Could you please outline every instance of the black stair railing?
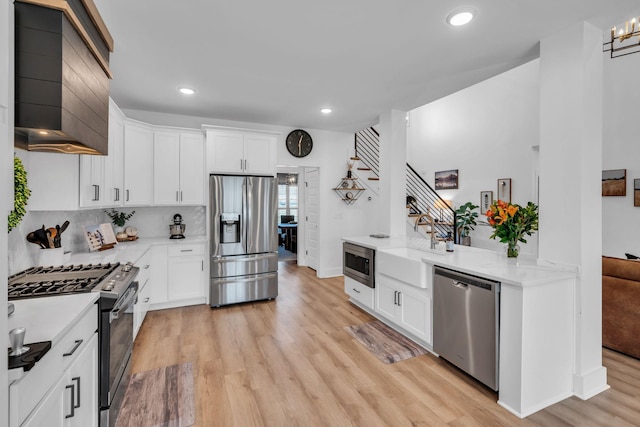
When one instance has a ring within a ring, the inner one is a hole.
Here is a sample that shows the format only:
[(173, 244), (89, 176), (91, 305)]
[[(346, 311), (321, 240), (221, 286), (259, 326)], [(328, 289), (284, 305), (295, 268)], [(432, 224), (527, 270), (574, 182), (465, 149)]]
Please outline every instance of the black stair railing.
[[(455, 242), (458, 243), (458, 237), (455, 231), (456, 216), (455, 212), (417, 172), (407, 163), (406, 172), (406, 193), (407, 197), (411, 196), (415, 201), (413, 208), (415, 212), (428, 213), (437, 221), (435, 224), (435, 233), (437, 238), (446, 238), (450, 232), (453, 237)], [(354, 137), (355, 149), (356, 156), (365, 167), (369, 169), (372, 174), (379, 178), (379, 134), (373, 127), (357, 132)]]
[(455, 230), (456, 216), (455, 212), (417, 172), (407, 163), (406, 168), (406, 194), (409, 201), (410, 196), (415, 201), (410, 209), (410, 213), (429, 213), (435, 220), (435, 233), (437, 238), (446, 238), (450, 232), (456, 244), (458, 239)]
[(379, 177), (379, 133), (373, 128), (371, 127), (355, 133), (355, 154), (366, 167), (370, 169), (371, 174), (375, 175), (375, 177)]

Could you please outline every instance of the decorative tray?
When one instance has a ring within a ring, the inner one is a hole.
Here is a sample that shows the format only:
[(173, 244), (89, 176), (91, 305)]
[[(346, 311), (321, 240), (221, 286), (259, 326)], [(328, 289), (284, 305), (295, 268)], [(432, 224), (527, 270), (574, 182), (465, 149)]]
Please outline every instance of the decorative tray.
[(138, 239), (140, 237), (136, 236), (129, 236), (125, 238), (117, 238), (117, 241), (120, 242), (134, 241)]

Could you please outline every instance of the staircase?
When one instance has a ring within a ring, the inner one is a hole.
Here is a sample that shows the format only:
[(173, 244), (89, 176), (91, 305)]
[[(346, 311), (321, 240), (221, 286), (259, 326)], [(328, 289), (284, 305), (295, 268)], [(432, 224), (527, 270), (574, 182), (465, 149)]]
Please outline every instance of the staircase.
[[(413, 227), (421, 214), (428, 213), (435, 221), (433, 230), (437, 238), (444, 239), (450, 232), (454, 237), (456, 244), (458, 239), (455, 229), (456, 216), (455, 212), (415, 170), (407, 162), (406, 169), (406, 188), (408, 221)], [(379, 133), (373, 128), (368, 128), (355, 133), (355, 156), (350, 159), (357, 162), (357, 172), (366, 174), (369, 182), (379, 181)], [(431, 225), (425, 216), (418, 221), (418, 233), (424, 237), (429, 237), (431, 230)]]

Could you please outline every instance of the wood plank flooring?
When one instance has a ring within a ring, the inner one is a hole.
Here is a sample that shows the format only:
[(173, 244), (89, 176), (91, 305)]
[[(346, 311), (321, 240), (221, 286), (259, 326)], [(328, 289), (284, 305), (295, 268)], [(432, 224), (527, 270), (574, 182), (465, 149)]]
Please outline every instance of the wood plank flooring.
[(372, 317), (350, 304), (343, 291), (343, 278), (317, 279), (313, 270), (290, 263), (280, 263), (279, 297), (275, 301), (231, 306), (212, 310), (206, 305), (150, 312), (141, 329), (135, 344), (132, 373), (183, 363), (192, 363), (194, 373), (196, 426), (462, 426), (640, 426), (640, 361), (608, 350), (603, 350), (603, 361), (608, 370), (610, 389), (587, 401), (571, 398), (521, 420), (496, 404), (497, 395), (447, 363), (429, 354), (393, 364), (382, 363), (344, 330), (345, 326), (372, 321)]

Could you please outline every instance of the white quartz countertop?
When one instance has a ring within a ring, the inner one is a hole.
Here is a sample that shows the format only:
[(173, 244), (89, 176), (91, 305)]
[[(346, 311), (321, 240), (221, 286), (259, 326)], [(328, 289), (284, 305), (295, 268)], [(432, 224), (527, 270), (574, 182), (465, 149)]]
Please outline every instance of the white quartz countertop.
[(131, 262), (135, 264), (151, 246), (159, 245), (174, 246), (198, 243), (205, 243), (208, 241), (206, 236), (200, 235), (198, 236), (188, 236), (184, 239), (170, 239), (165, 237), (149, 238), (140, 238), (137, 240), (129, 242), (120, 242), (112, 249), (101, 251), (72, 253), (71, 257), (67, 264), (88, 264), (121, 262), (122, 263)]
[(491, 250), (458, 245), (454, 245), (454, 253), (445, 252), (443, 243), (438, 245), (441, 250), (431, 250), (429, 239), (409, 238), (403, 237), (375, 238), (367, 236), (358, 236), (356, 237), (343, 237), (344, 241), (396, 255), (420, 260), (426, 263), (522, 287), (532, 286), (577, 277), (575, 268), (550, 263), (526, 256), (520, 256), (516, 263), (510, 263), (507, 259), (506, 254)]
[[(15, 312), (8, 317), (8, 332), (17, 327), (26, 327), (25, 344), (37, 342), (51, 341), (53, 346), (74, 326), (99, 298), (99, 292), (88, 293), (17, 300), (10, 301), (15, 305)], [(21, 367), (10, 370), (10, 380), (18, 378), (23, 371)]]

